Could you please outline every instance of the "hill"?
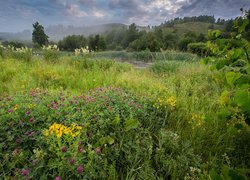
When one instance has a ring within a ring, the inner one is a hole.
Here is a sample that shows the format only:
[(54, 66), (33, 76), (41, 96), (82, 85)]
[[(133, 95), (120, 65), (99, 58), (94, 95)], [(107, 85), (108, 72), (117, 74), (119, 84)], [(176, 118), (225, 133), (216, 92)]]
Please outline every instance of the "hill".
[(167, 34), (172, 33), (176, 33), (178, 35), (182, 36), (187, 33), (189, 32), (193, 32), (197, 34), (204, 34), (206, 35), (209, 29), (218, 29), (222, 30), (224, 29), (224, 25), (220, 25), (211, 23), (199, 22), (185, 22), (187, 23), (182, 23), (174, 24), (174, 25), (170, 27), (171, 26), (164, 26), (162, 25), (155, 28), (160, 28)]

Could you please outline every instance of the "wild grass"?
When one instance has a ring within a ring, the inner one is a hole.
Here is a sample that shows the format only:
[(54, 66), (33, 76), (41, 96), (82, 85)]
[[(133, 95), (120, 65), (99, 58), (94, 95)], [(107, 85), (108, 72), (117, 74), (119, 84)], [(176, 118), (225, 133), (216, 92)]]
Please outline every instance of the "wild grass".
[[(188, 178), (192, 179), (207, 179), (218, 176), (227, 177), (220, 174), (224, 167), (228, 166), (229, 170), (249, 167), (249, 163), (245, 159), (250, 156), (243, 146), (250, 147), (247, 143), (248, 130), (234, 131), (226, 121), (218, 118), (220, 102), (220, 95), (223, 90), (223, 85), (216, 81), (215, 73), (211, 72), (208, 67), (196, 61), (179, 61), (169, 57), (170, 61), (156, 61), (149, 69), (137, 70), (129, 64), (103, 59), (94, 60), (87, 57), (64, 56), (57, 61), (46, 61), (42, 59), (34, 58), (30, 62), (14, 59), (0, 59), (0, 97), (18, 96), (30, 92), (37, 88), (45, 90), (54, 94), (67, 93), (71, 96), (77, 97), (83, 93), (87, 94), (98, 87), (109, 87), (120, 88), (139, 97), (144, 97), (143, 111), (138, 118), (141, 125), (139, 134), (133, 133), (122, 134), (115, 131), (124, 144), (124, 152), (118, 153), (120, 158), (123, 154), (125, 159), (120, 159), (120, 164), (108, 164), (109, 174), (114, 179), (156, 178), (163, 179), (171, 178), (176, 179)], [(123, 97), (126, 103), (115, 104), (119, 96), (115, 95), (113, 111), (119, 111), (130, 118), (131, 114), (126, 113), (137, 109), (129, 108), (131, 102), (138, 102), (128, 100), (129, 96), (125, 93)], [(107, 111), (98, 103), (90, 107), (83, 104), (83, 108), (90, 108), (88, 112), (96, 112), (97, 106), (100, 117), (107, 117), (97, 122), (102, 126), (104, 122), (113, 123), (113, 117), (106, 116)], [(128, 119), (134, 129), (137, 125), (137, 121)], [(146, 151), (145, 156), (141, 157), (145, 150), (143, 144), (152, 149)], [(77, 110), (69, 104), (70, 112)], [(120, 169), (122, 165), (127, 167), (126, 171)], [(95, 93), (96, 98), (104, 97)], [(50, 119), (49, 111), (45, 110)], [(90, 118), (93, 114), (86, 113)], [(242, 138), (241, 143), (236, 139)], [(183, 55), (177, 56), (179, 60)], [(112, 154), (109, 158), (115, 158)], [(37, 110), (42, 113), (43, 109)], [(45, 98), (44, 101), (51, 101)], [(131, 156), (131, 152), (136, 155)], [(122, 172), (117, 172), (118, 168)]]

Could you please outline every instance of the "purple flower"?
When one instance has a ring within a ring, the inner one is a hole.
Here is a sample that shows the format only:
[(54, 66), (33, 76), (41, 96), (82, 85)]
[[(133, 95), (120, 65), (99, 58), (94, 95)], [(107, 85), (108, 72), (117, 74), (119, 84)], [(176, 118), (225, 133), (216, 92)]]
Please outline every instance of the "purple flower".
[(30, 122), (32, 123), (34, 119), (32, 118), (30, 118), (29, 121)]
[(62, 146), (61, 151), (65, 153), (66, 151), (67, 153), (67, 147), (63, 147)]
[(96, 149), (96, 154), (99, 155), (101, 154), (101, 149), (102, 148), (98, 147)]
[(29, 115), (30, 113), (30, 111), (28, 111), (24, 114)]
[(58, 176), (54, 179), (57, 180), (61, 180), (60, 176)]
[(29, 170), (27, 169), (23, 169), (21, 173), (22, 176), (27, 176), (29, 174)]
[(78, 146), (78, 152), (81, 153), (83, 152), (83, 147), (82, 146)]
[(13, 111), (14, 110), (10, 109), (6, 111), (9, 113), (12, 113)]
[(82, 174), (83, 170), (83, 166), (81, 165), (80, 164), (77, 168), (77, 172), (78, 174)]
[(74, 165), (75, 161), (75, 159), (73, 158), (70, 159), (70, 164), (73, 165)]

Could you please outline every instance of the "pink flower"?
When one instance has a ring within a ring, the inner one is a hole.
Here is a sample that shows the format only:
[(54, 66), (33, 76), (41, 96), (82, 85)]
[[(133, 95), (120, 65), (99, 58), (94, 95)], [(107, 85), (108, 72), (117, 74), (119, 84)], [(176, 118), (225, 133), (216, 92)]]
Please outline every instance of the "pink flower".
[(96, 149), (96, 154), (99, 155), (101, 154), (101, 149), (102, 148), (98, 147)]
[(29, 174), (29, 170), (27, 169), (23, 169), (21, 173), (22, 176), (27, 176)]
[(30, 111), (28, 111), (24, 114), (29, 115), (30, 113)]
[(10, 109), (6, 111), (9, 113), (12, 113), (13, 111), (14, 110)]
[(82, 174), (83, 170), (83, 166), (81, 165), (80, 164), (77, 168), (77, 172), (78, 174)]
[(61, 180), (60, 176), (58, 176), (54, 179), (57, 180)]
[(77, 108), (77, 111), (80, 111), (80, 108)]

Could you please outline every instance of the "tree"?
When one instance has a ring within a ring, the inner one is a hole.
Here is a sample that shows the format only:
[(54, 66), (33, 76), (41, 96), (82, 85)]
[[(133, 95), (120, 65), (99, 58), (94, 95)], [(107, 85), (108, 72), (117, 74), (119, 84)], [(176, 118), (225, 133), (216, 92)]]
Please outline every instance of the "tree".
[(48, 43), (48, 39), (49, 37), (45, 34), (44, 29), (44, 27), (37, 22), (33, 24), (33, 27), (34, 29), (32, 33), (32, 40), (34, 44), (39, 46), (41, 47), (42, 45), (46, 45)]

